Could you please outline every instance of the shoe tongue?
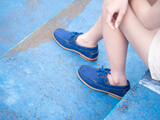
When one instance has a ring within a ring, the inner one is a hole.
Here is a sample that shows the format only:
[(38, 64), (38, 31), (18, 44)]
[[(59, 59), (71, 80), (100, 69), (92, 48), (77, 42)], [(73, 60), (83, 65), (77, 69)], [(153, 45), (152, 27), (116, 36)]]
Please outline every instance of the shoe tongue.
[(81, 34), (78, 33), (74, 35), (73, 34), (69, 36), (68, 40), (70, 44), (76, 45), (76, 41), (77, 37)]
[(72, 32), (70, 34), (70, 38), (75, 38), (73, 39), (78, 38), (76, 37), (80, 35), (84, 33)]
[(80, 33), (76, 32), (71, 32), (70, 34), (70, 38), (72, 38), (76, 36), (76, 35)]

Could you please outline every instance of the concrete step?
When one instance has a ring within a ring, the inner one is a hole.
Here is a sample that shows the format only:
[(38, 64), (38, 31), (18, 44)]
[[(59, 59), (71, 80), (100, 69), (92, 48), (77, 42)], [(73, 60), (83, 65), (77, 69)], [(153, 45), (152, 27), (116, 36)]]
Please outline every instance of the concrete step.
[[(109, 64), (106, 55), (104, 46), (103, 41), (99, 41), (99, 50), (100, 52), (98, 60), (95, 62), (88, 62), (83, 59), (78, 55), (72, 52), (66, 51), (56, 44), (52, 37), (52, 34), (55, 29), (60, 27), (68, 30), (81, 32), (85, 32), (89, 30), (94, 24), (101, 13), (101, 9), (102, 1), (96, 0), (76, 0), (61, 12), (37, 30), (27, 37), (19, 44), (0, 59), (0, 74), (1, 78), (0, 83), (0, 94), (1, 92), (0, 101), (0, 119), (69, 119), (78, 119), (82, 120), (87, 119), (94, 119), (99, 120), (104, 119), (117, 104), (120, 101), (111, 97), (107, 94), (95, 91), (90, 89), (80, 82), (76, 75), (78, 68), (82, 65), (89, 65), (99, 67), (102, 65), (109, 67)], [(137, 84), (140, 79), (147, 69), (134, 50), (129, 45), (127, 60), (127, 75), (132, 87)]]
[(149, 71), (148, 71), (138, 84), (133, 87), (124, 98), (113, 110), (106, 118), (105, 120), (114, 120), (118, 118), (118, 120), (159, 120), (160, 118), (160, 81), (158, 81), (151, 79), (151, 77)]
[(0, 2), (0, 56), (1, 56), (14, 47), (23, 39), (27, 36), (28, 36), (33, 32), (44, 24), (49, 20), (55, 16), (67, 6), (73, 2), (74, 0), (28, 0), (20, 0), (16, 1), (8, 0), (4, 0)]

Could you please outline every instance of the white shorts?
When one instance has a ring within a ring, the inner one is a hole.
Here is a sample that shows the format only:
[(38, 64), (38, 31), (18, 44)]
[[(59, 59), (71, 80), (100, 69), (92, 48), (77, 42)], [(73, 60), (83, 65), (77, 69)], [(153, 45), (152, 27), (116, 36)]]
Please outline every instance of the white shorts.
[(151, 44), (149, 51), (148, 62), (151, 75), (152, 79), (159, 80), (160, 82), (160, 31), (158, 31), (152, 41)]

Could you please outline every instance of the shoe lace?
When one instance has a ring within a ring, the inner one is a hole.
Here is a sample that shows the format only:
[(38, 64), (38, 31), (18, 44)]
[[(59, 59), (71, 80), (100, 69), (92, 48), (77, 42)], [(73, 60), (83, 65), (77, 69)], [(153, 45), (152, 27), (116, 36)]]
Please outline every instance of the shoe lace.
[(111, 74), (110, 71), (110, 69), (105, 68), (102, 66), (100, 66), (102, 67), (97, 70), (98, 74), (98, 77), (105, 77), (105, 79), (107, 82), (108, 83), (109, 83), (108, 79), (106, 75), (107, 74)]
[(75, 32), (71, 32), (70, 34), (70, 38), (72, 38), (76, 36), (78, 34), (83, 34), (81, 33)]

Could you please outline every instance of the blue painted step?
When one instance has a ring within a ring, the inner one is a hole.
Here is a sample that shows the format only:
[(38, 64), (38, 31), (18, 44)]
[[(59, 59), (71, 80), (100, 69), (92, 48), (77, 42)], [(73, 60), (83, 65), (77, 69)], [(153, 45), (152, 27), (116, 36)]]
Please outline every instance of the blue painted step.
[(73, 2), (74, 0), (28, 0), (20, 0), (16, 1), (12, 0), (2, 0), (0, 3), (0, 56), (1, 56), (7, 52), (9, 50), (14, 47), (22, 40), (27, 36), (40, 27), (56, 15), (67, 6)]
[(159, 82), (151, 79), (150, 74), (151, 73), (147, 72), (140, 82), (132, 88), (132, 89), (125, 97), (115, 108), (107, 117), (105, 120), (114, 120), (118, 118), (118, 120), (155, 120), (159, 120), (160, 118), (160, 80)]

